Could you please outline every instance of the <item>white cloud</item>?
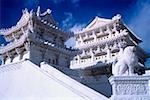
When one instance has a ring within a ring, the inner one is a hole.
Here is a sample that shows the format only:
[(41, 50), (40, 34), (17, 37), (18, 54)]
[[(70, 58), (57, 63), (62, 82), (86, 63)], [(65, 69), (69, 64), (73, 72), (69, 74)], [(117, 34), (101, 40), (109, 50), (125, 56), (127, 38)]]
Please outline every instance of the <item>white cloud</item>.
[[(141, 43), (141, 47), (145, 49), (144, 50), (148, 53), (150, 53), (150, 44), (149, 46), (150, 40), (150, 24), (149, 26), (150, 22), (150, 3), (149, 1), (145, 2), (144, 2), (141, 0), (139, 0), (137, 3), (138, 10), (136, 11), (135, 12), (135, 18), (134, 16), (129, 24), (130, 28), (143, 40), (143, 43)], [(148, 59), (146, 63), (146, 66), (150, 67), (150, 59)]]
[(85, 26), (87, 24), (75, 24), (74, 26), (70, 28), (70, 31), (76, 33), (77, 33), (82, 30)]
[(141, 45), (145, 50), (150, 52), (150, 44), (149, 46), (150, 40), (150, 32), (149, 34), (150, 30), (150, 24), (149, 26), (150, 22), (150, 3), (148, 2), (144, 2), (138, 1), (137, 4), (138, 8), (139, 7), (137, 11), (135, 11), (135, 18), (134, 16), (129, 24), (130, 28), (143, 40), (143, 43)]
[[(84, 28), (86, 24), (76, 24), (68, 30), (72, 31), (71, 32), (77, 33), (78, 32)], [(74, 47), (75, 45), (75, 39), (73, 37), (71, 38), (67, 41), (66, 41), (65, 45), (66, 43), (67, 47)]]
[(70, 28), (72, 25), (74, 21), (72, 13), (68, 12), (63, 13), (65, 14), (66, 17), (67, 18), (62, 21), (62, 27), (66, 29), (66, 28)]
[[(65, 18), (62, 22), (62, 27), (72, 32), (76, 33), (80, 31), (84, 26), (85, 28), (85, 24), (81, 24), (77, 23), (78, 24), (73, 25), (75, 21), (75, 18), (74, 18), (72, 13), (68, 12), (63, 13), (65, 14), (66, 17), (67, 15), (66, 20)], [(71, 38), (67, 41), (66, 41), (65, 45), (66, 43), (67, 47), (71, 47), (75, 46), (75, 40), (73, 37)]]
[(67, 47), (74, 47), (75, 45), (75, 39), (76, 38), (72, 37), (66, 41), (65, 44)]

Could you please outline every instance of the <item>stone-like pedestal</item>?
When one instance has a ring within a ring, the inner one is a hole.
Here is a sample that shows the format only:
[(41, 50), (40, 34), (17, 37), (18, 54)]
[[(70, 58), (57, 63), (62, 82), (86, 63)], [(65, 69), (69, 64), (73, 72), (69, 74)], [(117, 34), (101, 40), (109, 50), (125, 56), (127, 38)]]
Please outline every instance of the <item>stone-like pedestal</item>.
[(109, 81), (112, 86), (112, 88), (113, 94), (110, 99), (113, 100), (150, 100), (150, 90), (148, 84), (149, 84), (148, 82), (150, 78), (150, 76), (113, 76), (109, 78)]

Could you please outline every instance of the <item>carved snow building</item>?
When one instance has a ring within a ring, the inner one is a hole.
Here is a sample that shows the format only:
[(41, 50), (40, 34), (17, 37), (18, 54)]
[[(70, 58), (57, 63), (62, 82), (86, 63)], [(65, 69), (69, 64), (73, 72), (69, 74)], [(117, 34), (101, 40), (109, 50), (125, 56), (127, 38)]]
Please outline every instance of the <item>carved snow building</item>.
[(73, 33), (65, 32), (61, 29), (59, 28), (57, 22), (53, 19), (50, 8), (49, 10), (48, 8), (47, 11), (43, 13), (40, 12), (40, 8), (38, 8), (37, 11), (37, 13), (31, 12), (33, 11), (29, 12), (28, 11), (27, 9), (23, 10), (23, 14), (21, 18), (18, 23), (14, 26), (10, 28), (6, 29), (2, 29), (0, 33), (2, 36), (3, 34), (6, 40), (6, 41), (11, 42), (6, 45), (7, 46), (2, 46), (0, 49), (0, 53), (2, 61), (2, 64), (7, 64), (11, 62), (16, 62), (20, 60), (28, 59), (39, 66), (40, 62), (44, 61), (48, 63), (53, 65), (57, 65), (63, 67), (69, 67), (70, 61), (72, 58), (74, 54), (74, 50), (66, 47), (64, 44), (67, 39), (71, 37), (69, 36), (73, 36)]
[[(51, 86), (51, 83), (57, 80), (57, 78), (61, 78), (55, 83), (60, 83), (59, 85), (64, 87), (68, 89), (71, 94), (72, 91), (76, 93), (81, 97), (85, 99), (92, 98), (88, 100), (95, 100), (95, 96), (101, 100), (108, 100), (112, 93), (110, 83), (108, 82), (108, 78), (105, 74), (111, 74), (111, 70), (110, 68), (113, 61), (117, 56), (119, 52), (129, 45), (136, 45), (138, 49), (138, 53), (140, 62), (144, 63), (147, 56), (146, 54), (138, 45), (141, 41), (122, 21), (119, 15), (115, 16), (111, 19), (107, 19), (96, 17), (88, 26), (78, 33), (74, 35), (73, 33), (68, 33), (59, 28), (57, 22), (53, 18), (50, 9), (43, 13), (40, 12), (40, 8), (39, 7), (36, 13), (30, 12), (26, 9), (24, 10), (21, 18), (16, 25), (8, 29), (4, 29), (0, 30), (0, 35), (3, 35), (9, 43), (6, 45), (0, 47), (0, 54), (3, 64), (0, 68), (0, 72), (1, 76), (0, 79), (4, 82), (0, 86), (7, 90), (8, 85), (4, 85), (6, 81), (12, 89), (14, 87), (18, 88), (18, 84), (11, 84), (8, 82), (9, 76), (13, 76), (12, 80), (16, 80), (19, 85), (21, 80), (27, 82), (28, 78), (28, 75), (34, 77), (34, 81), (39, 81), (41, 77), (37, 77), (36, 71), (42, 75), (41, 70), (49, 74), (46, 82), (42, 77), (42, 82), (37, 83), (37, 87), (32, 90), (37, 90), (40, 85), (40, 88), (44, 87), (43, 91), (39, 92), (48, 93), (44, 95), (46, 95), (49, 97), (54, 94), (54, 96), (59, 96), (52, 91), (60, 91), (50, 87), (48, 88), (41, 84), (50, 83), (49, 86)], [(76, 41), (76, 48), (79, 49), (79, 54), (75, 49), (67, 48), (64, 44), (67, 39), (75, 35)], [(31, 87), (35, 84), (29, 84), (30, 88), (28, 86), (25, 92), (19, 91), (22, 94), (30, 92)], [(49, 63), (42, 66), (46, 67), (46, 69), (38, 68), (35, 67), (40, 67), (40, 63), (43, 61)], [(16, 77), (23, 73), (26, 80)], [(34, 67), (38, 70), (31, 70), (31, 73), (26, 74), (30, 69), (34, 69)], [(18, 95), (18, 91), (13, 94)], [(53, 67), (58, 67), (57, 69), (53, 69)], [(22, 83), (24, 87), (27, 84)], [(5, 77), (2, 75), (6, 72)], [(54, 86), (58, 86), (57, 84), (53, 84)], [(32, 94), (36, 95), (36, 91)], [(16, 72), (11, 70), (16, 69)], [(61, 72), (58, 73), (58, 68)], [(30, 60), (24, 60), (28, 58)], [(45, 74), (43, 77), (47, 77)], [(10, 93), (14, 93), (11, 90)], [(77, 79), (73, 80), (72, 78)], [(89, 89), (88, 87), (93, 88)], [(106, 95), (102, 96), (101, 94)], [(24, 66), (28, 66), (27, 68)], [(66, 94), (72, 96), (67, 93)], [(51, 79), (48, 78), (51, 77)]]
[[(111, 19), (100, 18), (96, 16), (94, 20), (88, 25), (80, 31), (75, 34), (76, 43), (75, 47), (80, 50), (80, 53), (74, 57), (74, 58), (71, 62), (71, 66), (70, 64), (71, 69), (86, 69), (87, 71), (88, 72), (85, 71), (86, 74), (92, 74), (91, 70), (92, 68), (95, 72), (96, 71), (94, 74), (98, 74), (102, 73), (104, 74), (109, 73), (111, 72), (111, 68), (110, 70), (105, 69), (108, 67), (111, 67), (112, 62), (115, 60), (119, 52), (120, 50), (120, 52), (127, 46), (136, 46), (137, 48), (137, 52), (139, 59), (139, 60), (143, 65), (147, 57), (147, 55), (143, 49), (139, 47), (139, 43), (143, 41), (131, 31), (123, 22), (120, 15), (116, 15)], [(97, 72), (98, 67), (104, 67), (98, 71), (100, 71), (101, 72)]]

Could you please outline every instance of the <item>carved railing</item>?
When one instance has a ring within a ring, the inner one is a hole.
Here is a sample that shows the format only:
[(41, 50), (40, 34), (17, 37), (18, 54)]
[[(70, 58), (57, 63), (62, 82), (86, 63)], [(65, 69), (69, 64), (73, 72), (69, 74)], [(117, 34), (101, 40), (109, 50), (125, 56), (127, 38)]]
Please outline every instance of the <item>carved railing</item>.
[(111, 37), (112, 38), (106, 38), (102, 40), (99, 39), (99, 40), (87, 43), (87, 44), (83, 42), (84, 43), (80, 45), (76, 45), (76, 48), (84, 49), (85, 48), (99, 45), (103, 45), (107, 43), (109, 43), (113, 41), (117, 40), (117, 39), (127, 35), (128, 33), (127, 34), (126, 30), (123, 30), (121, 33), (117, 34), (116, 35)]

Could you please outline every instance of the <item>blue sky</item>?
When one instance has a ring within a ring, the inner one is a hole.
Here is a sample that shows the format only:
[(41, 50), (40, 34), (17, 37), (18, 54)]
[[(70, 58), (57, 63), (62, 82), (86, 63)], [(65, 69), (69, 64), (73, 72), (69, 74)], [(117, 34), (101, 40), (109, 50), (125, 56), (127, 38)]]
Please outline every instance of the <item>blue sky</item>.
[[(20, 18), (22, 13), (22, 9), (27, 8), (30, 10), (32, 9), (35, 11), (37, 8), (37, 6), (41, 6), (41, 10), (42, 12), (49, 8), (53, 11), (52, 12), (54, 19), (58, 21), (59, 25), (66, 30), (71, 31), (79, 30), (84, 27), (93, 20), (95, 16), (97, 16), (105, 18), (111, 18), (115, 15), (117, 14), (121, 14), (122, 16), (123, 21), (129, 26), (129, 28), (143, 40), (143, 43), (140, 44), (142, 48), (144, 48), (146, 52), (150, 53), (150, 24), (149, 26), (150, 20), (150, 0), (0, 0), (0, 28), (4, 28), (9, 27), (16, 24), (16, 23)], [(3, 43), (4, 39), (0, 38), (0, 43)], [(148, 65), (150, 66), (150, 61), (149, 59)], [(72, 41), (71, 43), (70, 41), (70, 45), (73, 45)]]

